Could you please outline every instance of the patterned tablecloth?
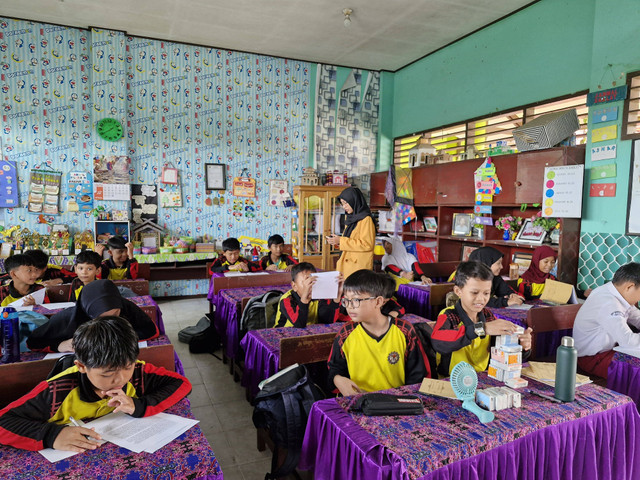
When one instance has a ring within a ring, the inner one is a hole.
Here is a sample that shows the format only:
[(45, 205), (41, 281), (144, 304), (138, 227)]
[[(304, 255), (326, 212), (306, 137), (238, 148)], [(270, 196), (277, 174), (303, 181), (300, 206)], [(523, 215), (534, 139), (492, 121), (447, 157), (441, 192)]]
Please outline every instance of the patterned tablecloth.
[[(135, 453), (111, 443), (106, 443), (95, 450), (85, 452), (52, 464), (37, 452), (25, 451), (6, 446), (0, 446), (0, 476), (3, 480), (20, 479), (89, 479), (96, 480), (119, 479), (154, 480), (172, 479), (223, 480), (223, 472), (198, 424), (154, 453)], [(187, 398), (166, 411), (184, 417), (193, 418)]]
[[(256, 395), (258, 391), (258, 384), (263, 380), (278, 372), (279, 366), (280, 339), (335, 332), (336, 334), (342, 327), (344, 323), (335, 323), (331, 324), (318, 324), (310, 325), (305, 328), (273, 328), (258, 330), (253, 330), (247, 333), (239, 344), (245, 352), (245, 364), (241, 382), (243, 387), (249, 388), (252, 396)], [(425, 318), (410, 314), (401, 317), (413, 324), (427, 322)]]
[(628, 396), (632, 398), (640, 410), (640, 358), (619, 352), (616, 352), (608, 368), (607, 383), (607, 387), (610, 389)]
[(403, 284), (399, 286), (396, 296), (398, 303), (404, 307), (406, 312), (419, 315), (425, 318), (429, 318), (430, 314), (429, 298), (430, 294), (430, 287), (426, 285)]
[[(564, 480), (593, 478), (604, 479), (636, 479), (640, 466), (640, 416), (630, 398), (592, 384), (578, 388), (574, 403), (556, 404), (523, 392), (522, 407), (496, 412), (496, 419), (487, 425), (481, 424), (475, 415), (463, 409), (459, 401), (423, 395), (424, 414), (416, 416), (391, 416), (369, 417), (348, 411), (359, 396), (318, 401), (312, 408), (306, 430), (299, 468), (313, 470), (315, 480), (342, 478), (411, 479), (427, 479), (431, 480), (489, 478)], [(553, 395), (552, 387), (530, 380), (530, 388), (539, 392)], [(480, 389), (500, 384), (481, 373), (479, 377)], [(390, 393), (417, 393), (418, 384), (390, 391)]]
[(214, 252), (210, 253), (196, 253), (191, 253), (177, 254), (179, 253), (163, 254), (159, 253), (155, 254), (145, 254), (147, 255), (139, 254), (135, 255), (136, 260), (140, 263), (145, 263), (152, 264), (157, 263), (180, 262), (184, 262), (200, 260), (211, 260), (217, 258), (218, 254)]

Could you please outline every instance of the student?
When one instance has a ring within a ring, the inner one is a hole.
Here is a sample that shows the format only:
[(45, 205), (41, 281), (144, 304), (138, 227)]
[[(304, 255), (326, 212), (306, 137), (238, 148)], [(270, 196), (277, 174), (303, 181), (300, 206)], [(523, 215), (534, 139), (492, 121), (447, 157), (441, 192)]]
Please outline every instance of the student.
[(385, 316), (381, 311), (387, 292), (387, 283), (383, 277), (370, 270), (358, 270), (344, 281), (344, 295), (342, 302), (353, 322), (346, 323), (335, 338), (328, 362), (329, 372), (329, 384), (336, 387), (342, 395), (347, 396), (364, 391), (368, 392), (398, 387), (402, 385), (420, 383), (425, 376), (430, 376), (427, 359), (422, 346), (412, 325), (401, 319)]
[[(517, 326), (509, 321), (495, 318), (489, 309), (485, 308), (491, 296), (493, 274), (490, 268), (479, 262), (470, 261), (459, 264), (456, 273), (454, 291), (459, 298), (455, 305), (444, 309), (439, 314), (431, 336), (432, 345), (437, 353), (438, 373), (445, 377), (449, 376), (453, 367), (461, 361), (469, 363), (479, 372), (487, 369), (490, 357), (491, 336), (515, 333)], [(531, 347), (531, 331), (529, 327), (519, 338), (524, 352), (528, 352)]]
[(289, 255), (283, 253), (284, 243), (284, 238), (280, 235), (276, 234), (268, 237), (268, 246), (270, 253), (264, 256), (260, 261), (260, 268), (263, 270), (280, 270), (291, 271), (292, 267), (298, 263), (298, 261)]
[(532, 258), (530, 266), (522, 275), (517, 284), (518, 290), (518, 294), (529, 300), (539, 298), (543, 292), (546, 279), (556, 280), (556, 277), (550, 273), (554, 268), (557, 258), (557, 252), (550, 247), (546, 246), (540, 246), (535, 249)]
[(85, 250), (77, 255), (76, 259), (75, 270), (77, 277), (72, 281), (69, 296), (69, 301), (75, 302), (78, 298), (84, 286), (96, 280), (97, 273), (101, 267), (102, 261), (102, 257), (97, 253), (89, 250)]
[[(107, 242), (107, 247), (110, 254), (111, 258), (103, 261), (101, 266), (100, 279), (108, 280), (138, 279), (138, 263), (133, 254), (133, 244), (130, 242), (126, 242), (124, 238), (119, 236), (112, 236)], [(104, 250), (104, 246), (100, 245), (96, 247), (96, 251), (101, 257)]]
[[(4, 307), (19, 299), (24, 297), (23, 306), (31, 306), (37, 304), (31, 294), (39, 290), (46, 288), (44, 285), (35, 283), (40, 275), (40, 270), (36, 268), (31, 257), (24, 254), (16, 254), (6, 259), (4, 263), (4, 267), (11, 280), (9, 283), (0, 287), (0, 306)], [(44, 303), (50, 303), (45, 293), (45, 298)]]
[(421, 279), (422, 283), (426, 285), (432, 283), (431, 279), (425, 275), (419, 275), (416, 270), (420, 267), (413, 264), (418, 264), (417, 259), (412, 254), (408, 253), (402, 239), (396, 236), (388, 237), (382, 239), (384, 248), (386, 253), (382, 258), (382, 267), (384, 271), (392, 275), (396, 282), (396, 286), (414, 281), (416, 277)]
[[(503, 267), (503, 260), (504, 254), (495, 248), (487, 246), (478, 248), (469, 255), (469, 261), (477, 261), (489, 267), (494, 275), (492, 283), (491, 296), (486, 306), (493, 308), (502, 308), (514, 305), (520, 305), (524, 302), (524, 298), (517, 294), (504, 280), (500, 274)], [(456, 272), (453, 273), (448, 281), (454, 281)]]
[(291, 271), (292, 281), (292, 289), (283, 294), (278, 305), (275, 321), (275, 327), (289, 327), (304, 328), (308, 325), (320, 323), (327, 324), (348, 320), (348, 318), (340, 312), (340, 301), (343, 279), (339, 280), (338, 294), (336, 299), (327, 299), (315, 300), (311, 299), (312, 288), (317, 279), (311, 274), (316, 272), (315, 266), (307, 262), (303, 262), (294, 266)]
[(368, 204), (362, 192), (357, 187), (350, 187), (342, 191), (338, 198), (346, 213), (346, 226), (341, 237), (333, 234), (326, 237), (326, 242), (342, 251), (336, 266), (337, 270), (341, 271), (345, 278), (354, 272), (361, 269), (373, 269), (373, 252), (375, 244), (375, 227)]
[(209, 270), (209, 274), (216, 273), (221, 273), (229, 271), (250, 272), (255, 272), (260, 270), (260, 266), (244, 258), (240, 254), (240, 242), (235, 238), (231, 237), (222, 242), (222, 246), (223, 254), (214, 260)]
[(389, 315), (397, 318), (405, 315), (405, 311), (404, 307), (400, 305), (395, 297), (396, 289), (396, 282), (391, 274), (384, 273), (378, 273), (384, 279), (386, 287), (385, 295), (386, 303), (382, 306), (381, 311), (383, 315)]
[(617, 345), (630, 348), (640, 348), (640, 334), (633, 331), (629, 325), (640, 329), (640, 311), (636, 306), (640, 299), (640, 263), (629, 263), (619, 268), (615, 273), (612, 281), (594, 289), (576, 315), (573, 330), (573, 335), (578, 353), (578, 365), (588, 373), (607, 378), (607, 372), (614, 353), (613, 348)]
[(76, 274), (61, 267), (49, 264), (49, 255), (41, 250), (28, 250), (23, 253), (31, 258), (39, 274), (38, 279), (45, 285), (59, 285), (65, 283), (70, 283), (76, 276)]
[(57, 375), (38, 384), (32, 391), (0, 411), (0, 443), (26, 450), (37, 450), (48, 448), (78, 452), (96, 449), (99, 445), (100, 435), (90, 428), (69, 426), (71, 417), (79, 420), (94, 419), (112, 412), (122, 412), (136, 418), (150, 416), (163, 411), (180, 401), (191, 391), (191, 384), (183, 375), (137, 360), (139, 351), (137, 335), (128, 321), (116, 316), (103, 316), (81, 325), (73, 335), (74, 365)]
[(152, 339), (158, 336), (158, 330), (156, 324), (136, 305), (122, 297), (115, 284), (109, 280), (96, 280), (83, 287), (75, 307), (66, 309), (52, 316), (47, 323), (37, 328), (32, 332), (27, 341), (27, 346), (32, 350), (51, 352), (73, 352), (71, 339), (78, 327), (92, 319), (102, 315), (114, 315), (122, 317), (130, 321), (140, 341)]

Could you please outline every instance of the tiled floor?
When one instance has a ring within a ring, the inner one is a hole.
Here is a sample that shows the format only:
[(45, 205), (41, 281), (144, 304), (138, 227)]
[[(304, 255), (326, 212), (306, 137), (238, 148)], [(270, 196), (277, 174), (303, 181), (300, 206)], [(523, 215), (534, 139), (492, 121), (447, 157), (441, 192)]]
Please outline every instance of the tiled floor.
[(225, 480), (254, 480), (263, 479), (265, 474), (270, 470), (271, 460), (271, 453), (268, 449), (264, 452), (258, 452), (256, 445), (256, 431), (251, 418), (253, 409), (245, 398), (245, 392), (239, 383), (235, 383), (226, 365), (210, 354), (190, 354), (187, 345), (178, 341), (177, 333), (182, 328), (193, 325), (209, 310), (209, 304), (205, 298), (187, 298), (187, 299), (168, 301), (158, 300), (167, 334), (171, 340), (184, 366), (186, 375), (193, 385), (193, 390), (189, 397), (195, 417), (200, 420), (200, 426), (209, 442), (222, 468)]

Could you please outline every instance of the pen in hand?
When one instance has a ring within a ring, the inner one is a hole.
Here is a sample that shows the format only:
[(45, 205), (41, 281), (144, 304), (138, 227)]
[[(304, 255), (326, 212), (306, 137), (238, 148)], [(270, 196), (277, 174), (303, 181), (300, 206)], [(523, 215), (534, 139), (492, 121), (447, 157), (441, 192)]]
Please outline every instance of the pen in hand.
[[(84, 425), (82, 425), (72, 416), (70, 416), (69, 419), (73, 426), (77, 427), (81, 427)], [(87, 435), (83, 435), (85, 438), (89, 440), (91, 438)]]

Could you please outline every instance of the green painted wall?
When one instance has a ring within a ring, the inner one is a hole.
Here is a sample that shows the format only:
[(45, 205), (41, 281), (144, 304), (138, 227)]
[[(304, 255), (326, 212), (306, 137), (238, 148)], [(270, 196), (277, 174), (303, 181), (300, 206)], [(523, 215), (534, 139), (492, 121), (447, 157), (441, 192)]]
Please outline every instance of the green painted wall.
[(378, 139), (378, 150), (376, 171), (382, 171), (388, 169), (393, 157), (393, 144), (394, 138), (393, 134), (394, 118), (393, 106), (394, 94), (394, 74), (389, 72), (381, 72), (380, 77), (380, 99), (379, 116)]

